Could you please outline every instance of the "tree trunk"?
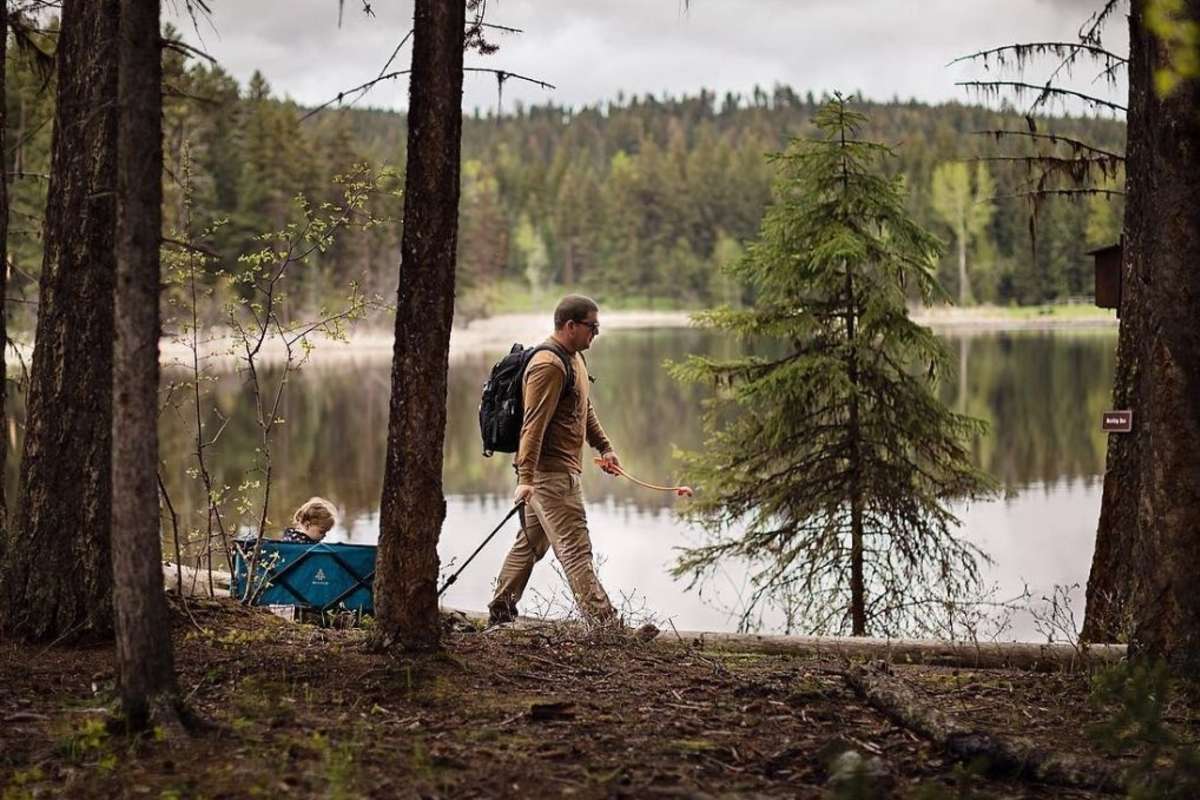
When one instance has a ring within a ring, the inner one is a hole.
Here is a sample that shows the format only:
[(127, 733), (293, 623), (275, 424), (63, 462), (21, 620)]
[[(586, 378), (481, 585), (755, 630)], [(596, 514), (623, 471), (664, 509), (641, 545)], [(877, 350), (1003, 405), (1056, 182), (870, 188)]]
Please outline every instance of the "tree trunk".
[(415, 7), (404, 212), (386, 461), (382, 495), (376, 586), (377, 646), (396, 644), (407, 649), (437, 648), (440, 637), (436, 590), (439, 563), (436, 546), (445, 514), (442, 477), (446, 411), (449, 339), (453, 310), (458, 213), (465, 6), (463, 0), (417, 0)]
[[(865, 603), (864, 554), (862, 466), (862, 437), (858, 403), (859, 373), (855, 348), (854, 313), (853, 309), (847, 316), (847, 325), (851, 363), (849, 369), (851, 392), (849, 416), (850, 458), (851, 556), (851, 610), (852, 630), (853, 636), (867, 636), (867, 626)], [(854, 302), (851, 279), (848, 274), (847, 279), (851, 310)]]
[(159, 320), (162, 158), (161, 55), (159, 41), (160, 0), (121, 0), (119, 98), (117, 275), (115, 297), (116, 342), (114, 364), (112, 506), (112, 540), (117, 663), (123, 711), (130, 727), (141, 730), (159, 709), (173, 715), (178, 700), (163, 579), (158, 496), (157, 396), (159, 373)]
[[(1200, 80), (1188, 78), (1170, 97), (1158, 98), (1153, 87), (1154, 72), (1168, 62), (1161, 42), (1144, 28), (1145, 0), (1134, 0), (1131, 5), (1126, 204), (1120, 328), (1113, 406), (1134, 411), (1132, 434), (1111, 434), (1096, 548), (1089, 582), (1084, 636), (1102, 641), (1127, 632), (1136, 651), (1166, 658), (1178, 669), (1200, 670), (1200, 594), (1195, 591), (1195, 565), (1200, 558), (1200, 324), (1200, 203), (1195, 188), (1195, 176), (1200, 173)], [(1188, 0), (1181, 14), (1192, 23), (1200, 22), (1200, 0)]]
[[(857, 314), (855, 291), (851, 266), (846, 264), (845, 290), (847, 311), (845, 321), (850, 360), (847, 366), (851, 391), (848, 426), (849, 439), (851, 530), (851, 578), (850, 582), (852, 634), (856, 636), (866, 636), (867, 630), (865, 603), (863, 507), (861, 425), (859, 415), (859, 372), (855, 340), (855, 325)], [(843, 191), (848, 192), (848, 169), (843, 157)], [(842, 153), (847, 145), (844, 125), (841, 134)]]
[(36, 337), (27, 405), (27, 428), (20, 471), (18, 506), (8, 544), (0, 594), (7, 633), (31, 640), (108, 636), (112, 633), (111, 486), (112, 362), (117, 107), (117, 42), (118, 0), (65, 0), (56, 56), (58, 79)]
[[(0, 176), (0, 475), (6, 474), (8, 452), (6, 403), (7, 399), (7, 366), (6, 359), (8, 339), (7, 334), (7, 302), (3, 300), (7, 295), (8, 257), (7, 242), (9, 206), (6, 176)], [(0, 4), (0, 32), (5, 32), (0, 38), (0, 153), (7, 153), (7, 105), (6, 82), (8, 14), (7, 3)], [(5, 542), (7, 535), (7, 499), (4, 480), (0, 480), (0, 569), (4, 564)]]
[(862, 517), (863, 509), (861, 430), (858, 399), (859, 373), (855, 341), (855, 329), (856, 313), (853, 277), (847, 264), (846, 287), (848, 313), (845, 318), (849, 357), (848, 370), (851, 393), (849, 408), (848, 433), (849, 437), (851, 532), (850, 582), (852, 634), (858, 636), (866, 636), (863, 523)]
[(967, 241), (966, 226), (964, 225), (959, 229), (958, 241), (959, 281), (959, 306), (966, 306), (970, 298), (970, 291), (967, 273)]

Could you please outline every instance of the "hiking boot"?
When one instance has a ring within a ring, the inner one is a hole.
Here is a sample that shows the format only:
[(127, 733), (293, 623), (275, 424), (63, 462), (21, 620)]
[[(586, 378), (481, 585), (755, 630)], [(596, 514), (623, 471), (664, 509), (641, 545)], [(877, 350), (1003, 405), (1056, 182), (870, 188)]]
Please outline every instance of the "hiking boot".
[(512, 602), (502, 598), (498, 598), (488, 605), (489, 614), (488, 625), (492, 626), (511, 622), (516, 619), (518, 612), (516, 605)]

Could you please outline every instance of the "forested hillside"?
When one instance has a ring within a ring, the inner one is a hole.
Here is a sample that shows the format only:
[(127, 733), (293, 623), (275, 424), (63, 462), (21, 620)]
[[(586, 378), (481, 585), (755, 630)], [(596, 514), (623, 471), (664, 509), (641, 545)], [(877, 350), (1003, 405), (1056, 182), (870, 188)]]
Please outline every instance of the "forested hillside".
[[(607, 104), (572, 109), (553, 105), (514, 109), (499, 117), (477, 111), (464, 120), (459, 317), (527, 306), (532, 296), (570, 286), (614, 304), (629, 306), (695, 306), (743, 299), (741, 287), (728, 285), (715, 266), (735, 258), (757, 230), (775, 173), (767, 155), (784, 148), (791, 137), (812, 135), (809, 120), (821, 97), (784, 86), (743, 96), (617, 97)], [(378, 171), (404, 162), (405, 115), (356, 107), (313, 114), (273, 95), (266, 78), (256, 74), (244, 87), (219, 67), (191, 62), (167, 51), (165, 235), (217, 254), (209, 269), (235, 271), (238, 255), (256, 249), (255, 237), (301, 219), (295, 196), (304, 194), (314, 206), (341, 199), (334, 178), (365, 162)], [(1014, 152), (1011, 145), (973, 131), (1027, 126), (1026, 119), (964, 104), (859, 103), (871, 121), (864, 137), (892, 143), (897, 155), (892, 166), (907, 183), (912, 213), (948, 244), (940, 271), (948, 291), (959, 296), (959, 236), (964, 236), (970, 302), (1043, 303), (1088, 295), (1092, 286), (1087, 248), (1116, 240), (1121, 208), (1103, 198), (1046, 200), (1038, 210), (1036, 257), (1030, 233), (1029, 176), (1018, 162), (961, 162), (976, 156)], [(8, 63), (14, 291), (34, 300), (51, 128), (52, 84), (35, 69), (29, 50), (15, 49)], [(400, 181), (384, 179), (369, 211), (391, 223), (348, 232), (291, 282), (291, 301), (312, 309), (356, 281), (369, 292), (392, 297), (399, 254)], [(1124, 125), (1109, 119), (1039, 120), (1039, 126), (1112, 150), (1123, 150)], [(31, 314), (14, 310), (15, 325), (28, 328)]]

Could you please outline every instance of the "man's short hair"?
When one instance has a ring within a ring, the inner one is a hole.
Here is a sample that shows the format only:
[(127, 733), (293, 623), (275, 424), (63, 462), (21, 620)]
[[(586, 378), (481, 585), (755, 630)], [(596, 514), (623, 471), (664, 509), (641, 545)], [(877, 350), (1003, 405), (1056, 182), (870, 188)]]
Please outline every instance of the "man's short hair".
[(589, 313), (598, 312), (598, 306), (595, 301), (585, 296), (579, 295), (567, 295), (560, 300), (554, 312), (554, 322), (555, 330), (561, 330), (569, 321), (581, 322), (585, 320)]

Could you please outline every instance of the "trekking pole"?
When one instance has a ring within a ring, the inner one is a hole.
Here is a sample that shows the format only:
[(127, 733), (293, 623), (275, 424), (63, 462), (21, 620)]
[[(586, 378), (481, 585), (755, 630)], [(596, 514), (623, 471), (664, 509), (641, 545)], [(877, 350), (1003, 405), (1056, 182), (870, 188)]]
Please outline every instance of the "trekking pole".
[(458, 570), (449, 577), (438, 591), (438, 598), (456, 581), (459, 576), (488, 543), (524, 504), (524, 500), (514, 506), (495, 528), (466, 560)]

